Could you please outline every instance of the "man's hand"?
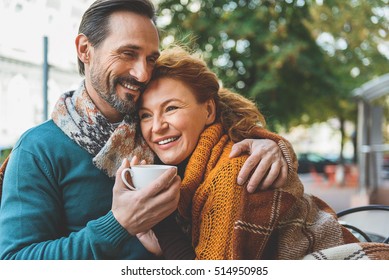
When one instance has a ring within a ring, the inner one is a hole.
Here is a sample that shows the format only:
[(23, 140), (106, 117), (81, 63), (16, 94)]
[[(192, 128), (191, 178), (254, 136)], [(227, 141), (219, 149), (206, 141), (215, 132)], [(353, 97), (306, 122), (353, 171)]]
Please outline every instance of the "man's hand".
[(179, 193), (181, 181), (174, 168), (169, 169), (158, 178), (149, 186), (140, 190), (132, 191), (126, 187), (121, 178), (121, 174), (122, 170), (129, 167), (129, 161), (125, 159), (116, 174), (115, 184), (113, 188), (113, 194), (112, 211), (114, 216), (121, 225), (132, 235), (142, 232), (146, 232), (159, 222), (172, 213), (177, 207), (179, 199)]
[(274, 141), (267, 139), (246, 139), (235, 144), (234, 145), (230, 154), (230, 158), (236, 157), (246, 152), (250, 154), (250, 155), (244, 164), (239, 174), (237, 183), (240, 185), (244, 184), (247, 180), (251, 172), (255, 169), (248, 183), (247, 188), (248, 192), (253, 193), (258, 187), (262, 190), (268, 189), (271, 186), (275, 188), (283, 186), (286, 182), (288, 173), (288, 165), (279, 147)]

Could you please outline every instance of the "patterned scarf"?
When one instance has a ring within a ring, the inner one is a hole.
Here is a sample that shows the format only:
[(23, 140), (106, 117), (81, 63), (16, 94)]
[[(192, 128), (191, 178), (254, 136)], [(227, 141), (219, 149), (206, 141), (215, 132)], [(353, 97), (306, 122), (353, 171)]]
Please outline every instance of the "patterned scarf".
[(55, 124), (68, 136), (80, 146), (93, 156), (93, 163), (110, 177), (114, 177), (124, 158), (130, 159), (136, 155), (140, 160), (144, 160), (148, 163), (152, 163), (154, 159), (154, 154), (140, 135), (135, 116), (126, 115), (121, 123), (114, 124), (110, 123), (102, 113), (97, 108), (91, 99), (84, 86), (84, 81), (79, 88), (75, 91), (70, 91), (62, 95), (56, 104), (52, 114), (52, 118)]

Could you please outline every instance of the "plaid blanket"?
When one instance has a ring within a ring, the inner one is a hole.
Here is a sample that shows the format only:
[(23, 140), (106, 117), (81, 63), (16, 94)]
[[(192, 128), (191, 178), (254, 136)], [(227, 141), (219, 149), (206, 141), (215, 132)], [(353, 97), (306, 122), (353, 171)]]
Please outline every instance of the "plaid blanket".
[(389, 244), (369, 242), (362, 242), (360, 243), (354, 243), (337, 246), (330, 248), (314, 252), (307, 255), (302, 260), (389, 260)]

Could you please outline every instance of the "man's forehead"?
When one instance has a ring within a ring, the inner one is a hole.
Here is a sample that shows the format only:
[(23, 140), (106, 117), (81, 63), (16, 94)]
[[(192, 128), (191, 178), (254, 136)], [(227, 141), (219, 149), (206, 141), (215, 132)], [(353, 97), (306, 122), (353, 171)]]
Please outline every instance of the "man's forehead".
[(135, 50), (146, 50), (154, 55), (159, 55), (159, 33), (157, 28), (152, 20), (146, 16), (137, 14), (133, 12), (123, 11), (113, 13), (110, 17), (108, 36), (115, 41), (110, 40), (110, 43), (118, 43), (123, 46), (126, 45)]

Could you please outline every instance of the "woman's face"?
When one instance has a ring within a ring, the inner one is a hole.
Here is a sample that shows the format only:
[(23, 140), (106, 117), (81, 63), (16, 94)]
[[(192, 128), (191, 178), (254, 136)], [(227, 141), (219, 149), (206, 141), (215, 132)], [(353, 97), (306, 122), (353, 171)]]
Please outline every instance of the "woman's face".
[(214, 122), (215, 118), (215, 104), (213, 100), (209, 100), (202, 104), (198, 103), (192, 90), (181, 81), (169, 78), (162, 78), (153, 81), (148, 85), (146, 90), (141, 96), (139, 113), (141, 129), (143, 136), (148, 144), (157, 155), (161, 161), (167, 164), (177, 165), (187, 158), (194, 150), (196, 146), (200, 135), (206, 126)]

